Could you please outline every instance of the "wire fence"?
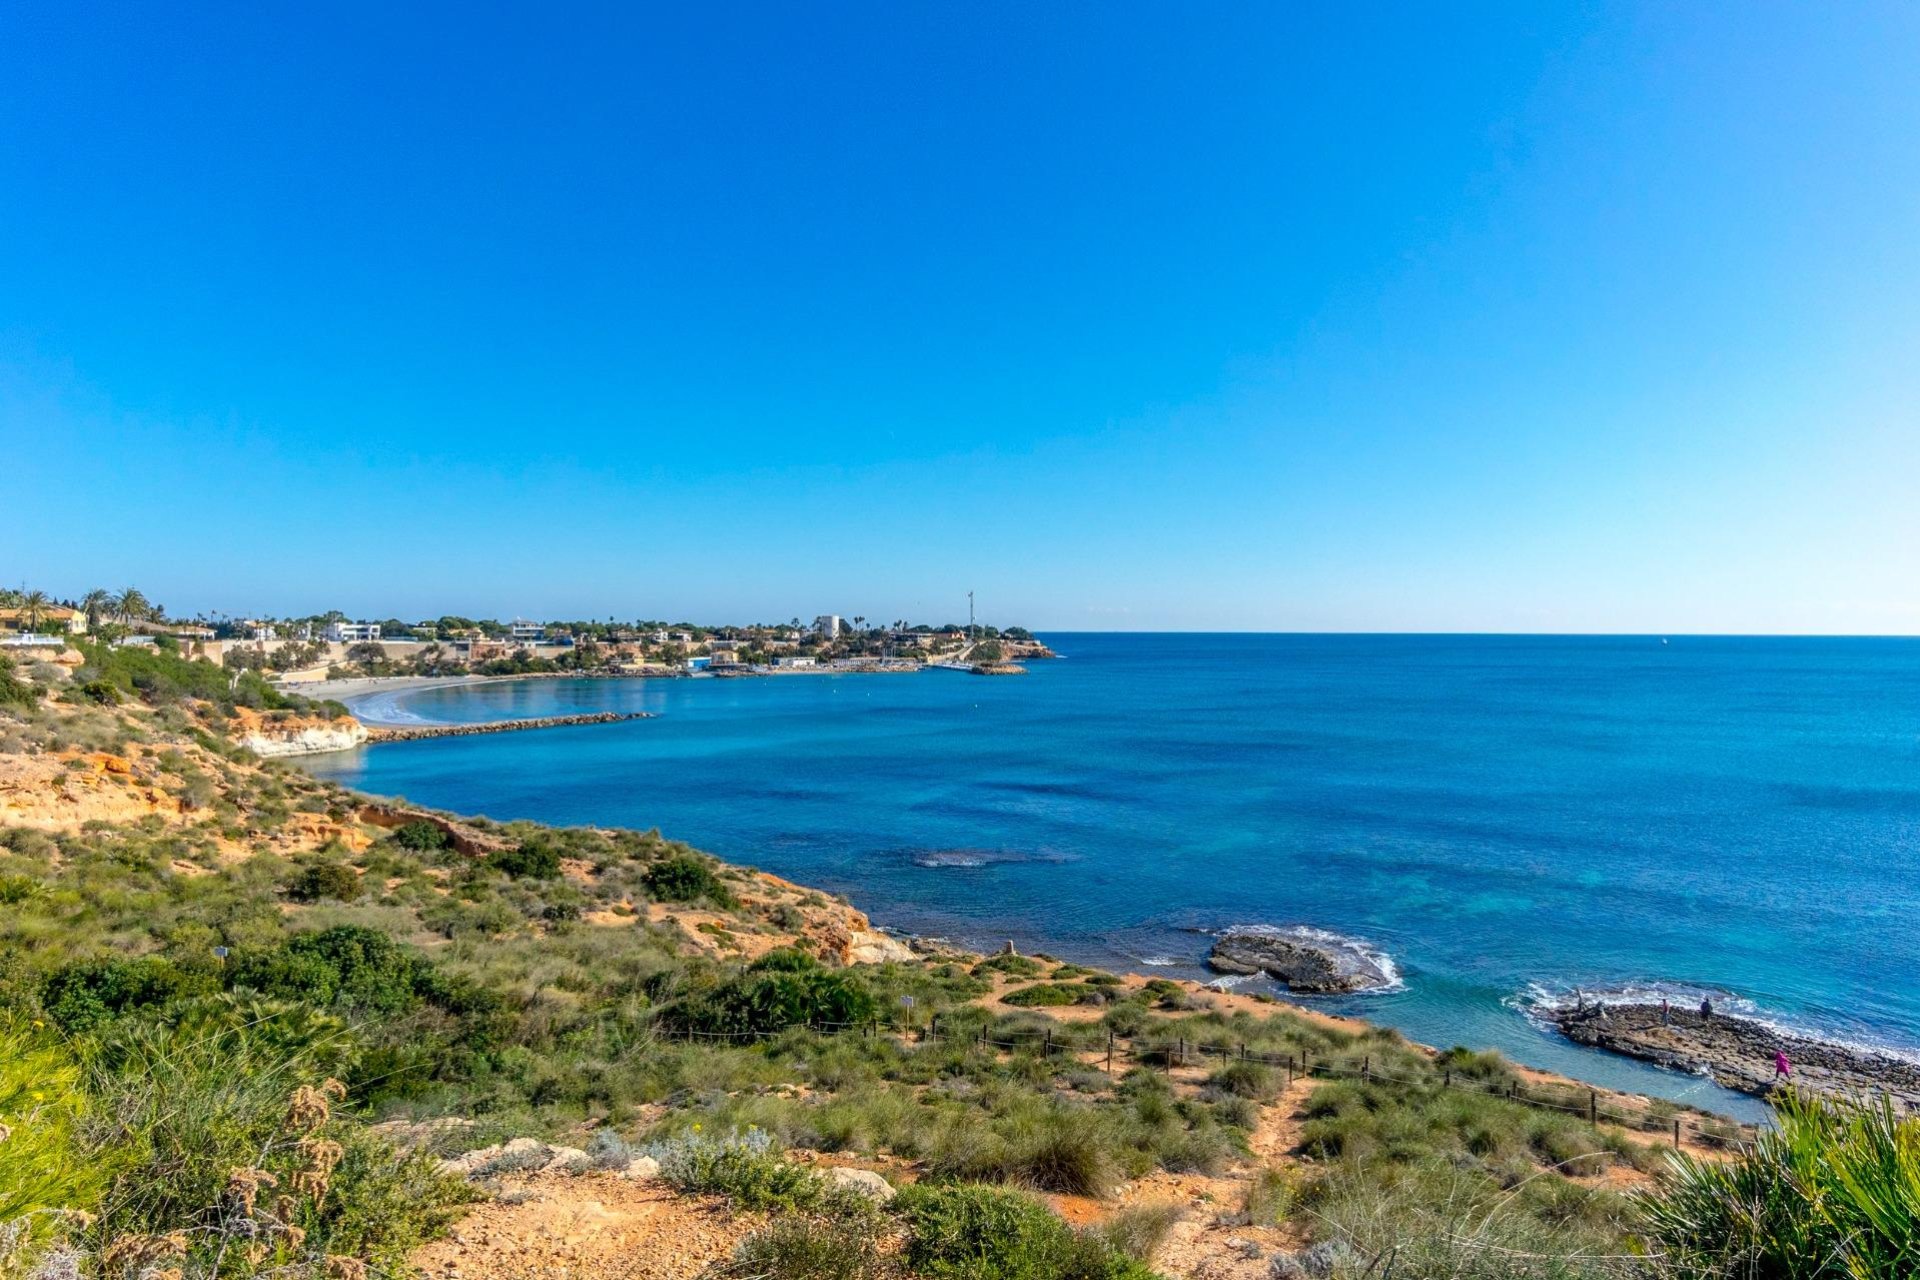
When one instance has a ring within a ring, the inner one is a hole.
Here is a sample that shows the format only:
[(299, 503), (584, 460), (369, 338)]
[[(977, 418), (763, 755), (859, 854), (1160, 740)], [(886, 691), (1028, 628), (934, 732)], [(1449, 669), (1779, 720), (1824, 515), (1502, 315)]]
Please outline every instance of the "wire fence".
[(1657, 1106), (1628, 1112), (1604, 1104), (1598, 1089), (1568, 1086), (1546, 1094), (1513, 1077), (1490, 1078), (1437, 1063), (1426, 1077), (1401, 1076), (1374, 1067), (1371, 1055), (1362, 1054), (1357, 1067), (1350, 1059), (1315, 1058), (1308, 1049), (1284, 1053), (1261, 1052), (1243, 1044), (1178, 1037), (1128, 1037), (1108, 1029), (1104, 1045), (1073, 1036), (1056, 1037), (1053, 1026), (1029, 1036), (1006, 1038), (990, 1035), (984, 1026), (958, 1032), (942, 1030), (937, 1014), (926, 1028), (901, 1028), (878, 1022), (799, 1022), (775, 1029), (727, 1032), (666, 1027), (665, 1034), (678, 1039), (731, 1043), (765, 1042), (802, 1030), (822, 1035), (856, 1034), (869, 1039), (885, 1036), (907, 1045), (930, 1043), (960, 1044), (982, 1051), (1063, 1056), (1111, 1074), (1134, 1066), (1169, 1072), (1193, 1066), (1243, 1062), (1285, 1072), (1288, 1087), (1301, 1078), (1343, 1080), (1408, 1089), (1440, 1088), (1496, 1098), (1537, 1109), (1570, 1115), (1596, 1126), (1606, 1124), (1670, 1139), (1676, 1150), (1688, 1144), (1732, 1151), (1752, 1143), (1758, 1127), (1682, 1113), (1669, 1114)]

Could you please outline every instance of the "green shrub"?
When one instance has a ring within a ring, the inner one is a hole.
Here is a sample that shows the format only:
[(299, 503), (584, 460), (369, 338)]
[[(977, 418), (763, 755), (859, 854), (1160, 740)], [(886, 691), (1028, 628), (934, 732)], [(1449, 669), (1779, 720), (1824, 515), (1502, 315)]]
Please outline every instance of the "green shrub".
[(102, 679), (93, 679), (80, 684), (75, 689), (76, 694), (87, 701), (100, 705), (118, 705), (122, 700), (120, 691), (112, 682)]
[(1209, 1075), (1207, 1083), (1210, 1087), (1243, 1098), (1259, 1101), (1270, 1101), (1279, 1095), (1280, 1089), (1280, 1075), (1273, 1067), (1257, 1062), (1245, 1060), (1234, 1060)]
[(394, 829), (390, 837), (392, 842), (409, 851), (423, 853), (437, 852), (450, 846), (452, 837), (438, 824), (424, 820), (414, 820)]
[(463, 1003), (461, 990), (436, 971), (427, 957), (373, 929), (357, 926), (339, 926), (319, 932), (298, 935), (269, 950), (238, 952), (228, 964), (229, 985), (284, 999), (304, 1001), (321, 1009), (340, 1005), (381, 1013), (399, 1013), (428, 1002), (453, 1010)]
[[(18, 1223), (27, 1235), (18, 1245), (46, 1238), (60, 1225), (57, 1210), (93, 1211), (122, 1159), (117, 1150), (87, 1150), (81, 1140), (90, 1107), (77, 1066), (63, 1050), (26, 1028), (0, 1027), (0, 1123), (8, 1131), (0, 1150), (0, 1227)], [(0, 1272), (7, 1260), (0, 1256)]]
[(340, 862), (323, 861), (308, 863), (297, 872), (288, 884), (287, 895), (295, 901), (312, 902), (330, 898), (345, 902), (352, 901), (361, 896), (363, 889), (361, 878), (349, 867)]
[(212, 985), (182, 971), (166, 960), (155, 956), (137, 959), (85, 961), (67, 965), (49, 974), (40, 987), (40, 1002), (47, 1015), (70, 1035), (87, 1031), (125, 1012), (163, 1003), (190, 990)]
[(881, 1250), (887, 1220), (872, 1207), (850, 1203), (831, 1213), (808, 1212), (784, 1214), (744, 1239), (734, 1255), (735, 1273), (765, 1280), (871, 1280), (889, 1272)]
[(683, 1029), (712, 1033), (771, 1033), (803, 1025), (843, 1026), (867, 1024), (876, 1018), (879, 1006), (869, 987), (857, 973), (827, 970), (811, 957), (786, 948), (767, 955), (736, 977), (723, 980), (687, 998), (672, 1010), (668, 1019)]
[(1055, 1007), (1077, 1004), (1088, 991), (1083, 986), (1051, 982), (1042, 982), (1010, 991), (1000, 997), (1001, 1003), (1017, 1007)]
[(554, 846), (544, 840), (532, 839), (497, 851), (489, 857), (488, 864), (511, 877), (549, 880), (557, 878), (561, 872), (561, 854)]
[(1897, 1117), (1886, 1100), (1865, 1108), (1791, 1092), (1775, 1106), (1777, 1125), (1730, 1161), (1714, 1161), (1676, 1152), (1662, 1186), (1637, 1200), (1649, 1235), (1685, 1275), (1704, 1277), (1770, 1276), (1891, 1280), (1920, 1272), (1920, 1120)]
[[(255, 1240), (268, 1246), (260, 1269), (269, 1270), (307, 1252), (362, 1258), (381, 1270), (404, 1269), (409, 1252), (449, 1221), (454, 1206), (473, 1197), (463, 1182), (440, 1175), (426, 1155), (401, 1155), (339, 1109), (338, 1087), (297, 1087), (309, 1077), (303, 1057), (281, 1058), (260, 1050), (242, 1033), (200, 1039), (162, 1029), (94, 1083), (104, 1121), (99, 1137), (121, 1162), (90, 1236), (101, 1243), (123, 1236), (187, 1232), (186, 1273), (211, 1276), (213, 1260)], [(235, 1190), (234, 1172), (258, 1169), (293, 1197), (285, 1214), (271, 1213), (276, 1194), (266, 1189), (250, 1200)], [(295, 1176), (314, 1167), (316, 1142), (339, 1145), (330, 1175), (316, 1185)], [(297, 1252), (284, 1227), (297, 1225), (306, 1235)]]
[(1241, 1208), (1240, 1218), (1244, 1224), (1255, 1226), (1275, 1226), (1286, 1220), (1293, 1210), (1297, 1198), (1298, 1178), (1290, 1169), (1263, 1164), (1249, 1179)]
[(1012, 977), (1028, 978), (1040, 976), (1044, 971), (1044, 966), (1032, 958), (1010, 952), (1003, 952), (978, 963), (973, 970), (977, 976), (995, 972)]
[(706, 861), (691, 855), (675, 855), (656, 863), (645, 872), (643, 882), (649, 895), (659, 901), (691, 903), (704, 901), (723, 908), (731, 908), (738, 905), (736, 898), (719, 879), (713, 869)]
[(965, 1181), (1010, 1183), (1042, 1190), (1099, 1197), (1109, 1192), (1121, 1177), (1115, 1135), (1096, 1109), (1059, 1102), (1012, 1112), (983, 1124), (978, 1116), (959, 1117), (945, 1132), (927, 1161), (930, 1172), (936, 1176)]
[[(1297, 1192), (1298, 1218), (1320, 1241), (1303, 1261), (1319, 1260), (1320, 1269), (1274, 1270), (1275, 1275), (1391, 1276), (1425, 1280), (1644, 1280), (1668, 1273), (1650, 1270), (1625, 1246), (1620, 1199), (1601, 1188), (1578, 1187), (1554, 1175), (1515, 1171), (1513, 1188), (1482, 1173), (1433, 1159), (1386, 1167), (1365, 1160), (1346, 1159), (1331, 1165)], [(1531, 1211), (1542, 1187), (1553, 1187), (1563, 1211), (1551, 1219)], [(1672, 1280), (1702, 1280), (1694, 1273), (1682, 1271)], [(1535, 1197), (1515, 1193), (1522, 1186)]]
[(905, 1189), (895, 1202), (907, 1224), (906, 1260), (915, 1273), (931, 1280), (1152, 1280), (1153, 1273), (1095, 1235), (1078, 1234), (1042, 1204), (1023, 1193), (973, 1185), (920, 1186)]
[(29, 708), (38, 704), (41, 690), (33, 683), (19, 679), (15, 674), (15, 664), (11, 658), (0, 657), (0, 706), (10, 706), (20, 708)]
[(757, 1127), (721, 1135), (706, 1135), (696, 1130), (648, 1147), (646, 1153), (658, 1161), (661, 1179), (683, 1192), (723, 1195), (747, 1209), (802, 1208), (820, 1204), (826, 1196), (827, 1184), (810, 1170), (786, 1159), (778, 1150), (771, 1134)]

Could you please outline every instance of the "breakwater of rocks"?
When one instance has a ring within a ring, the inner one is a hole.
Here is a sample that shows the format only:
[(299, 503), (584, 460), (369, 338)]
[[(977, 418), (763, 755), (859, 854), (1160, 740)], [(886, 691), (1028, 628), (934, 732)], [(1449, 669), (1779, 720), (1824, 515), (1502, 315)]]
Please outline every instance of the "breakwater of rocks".
[(369, 743), (375, 743), (517, 731), (570, 726), (611, 723), (652, 718), (653, 712), (600, 712), (581, 714), (475, 723), (410, 726), (373, 726), (367, 730)]
[(1854, 1097), (1887, 1095), (1899, 1109), (1920, 1113), (1920, 1064), (1886, 1054), (1785, 1032), (1758, 1020), (1716, 1012), (1704, 1017), (1696, 1009), (1645, 1004), (1587, 1004), (1583, 1007), (1555, 1009), (1548, 1016), (1561, 1032), (1574, 1042), (1650, 1061), (1669, 1068), (1707, 1075), (1724, 1087), (1763, 1097), (1783, 1083), (1775, 1076), (1775, 1053), (1784, 1051), (1790, 1062), (1792, 1084), (1800, 1090)]

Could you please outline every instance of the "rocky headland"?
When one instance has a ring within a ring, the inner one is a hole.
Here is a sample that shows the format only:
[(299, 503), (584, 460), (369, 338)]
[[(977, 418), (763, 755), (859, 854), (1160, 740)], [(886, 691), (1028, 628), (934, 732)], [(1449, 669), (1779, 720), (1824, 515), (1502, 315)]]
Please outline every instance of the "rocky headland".
[(1724, 1087), (1762, 1097), (1776, 1090), (1775, 1053), (1784, 1051), (1790, 1060), (1793, 1084), (1802, 1091), (1858, 1097), (1883, 1093), (1905, 1112), (1920, 1112), (1920, 1065), (1893, 1056), (1781, 1032), (1759, 1021), (1717, 1012), (1705, 1018), (1693, 1008), (1663, 1010), (1656, 1004), (1587, 1004), (1583, 1007), (1558, 1009), (1549, 1015), (1555, 1026), (1573, 1042), (1647, 1060), (1668, 1068), (1707, 1075)]
[(1268, 976), (1284, 984), (1290, 991), (1313, 994), (1338, 994), (1378, 989), (1393, 985), (1396, 978), (1385, 963), (1350, 940), (1312, 929), (1250, 926), (1226, 930), (1217, 937), (1207, 961), (1214, 971), (1233, 975)]

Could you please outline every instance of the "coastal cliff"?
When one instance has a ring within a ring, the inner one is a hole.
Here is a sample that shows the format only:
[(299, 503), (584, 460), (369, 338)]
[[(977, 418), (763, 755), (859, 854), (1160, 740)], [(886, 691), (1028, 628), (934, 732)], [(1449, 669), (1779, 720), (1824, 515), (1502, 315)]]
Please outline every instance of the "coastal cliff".
[(369, 742), (369, 730), (353, 717), (330, 718), (311, 716), (266, 717), (243, 708), (236, 712), (235, 742), (256, 756), (271, 758), (311, 755), (352, 749)]

